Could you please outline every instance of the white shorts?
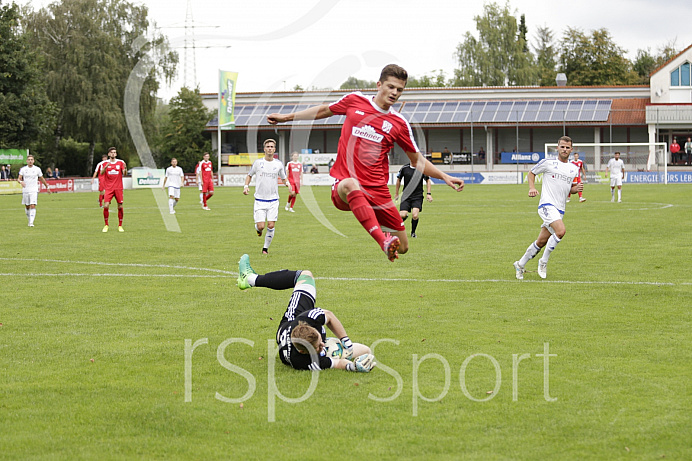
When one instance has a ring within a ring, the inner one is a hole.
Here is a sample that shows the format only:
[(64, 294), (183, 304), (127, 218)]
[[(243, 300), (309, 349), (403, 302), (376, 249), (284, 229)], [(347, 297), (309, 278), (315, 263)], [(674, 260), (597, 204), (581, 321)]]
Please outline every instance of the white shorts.
[(23, 192), (22, 197), (22, 205), (28, 206), (31, 205), (37, 205), (37, 200), (38, 192)]
[(610, 181), (610, 185), (611, 187), (622, 186), (622, 177), (621, 175), (617, 175), (617, 177), (611, 175)]
[(539, 216), (543, 219), (543, 225), (540, 227), (544, 227), (548, 228), (552, 222), (563, 219), (563, 214), (554, 206), (550, 205), (546, 205), (538, 208), (538, 212)]
[(272, 222), (276, 222), (278, 218), (279, 199), (271, 201), (265, 201), (255, 200), (254, 205), (254, 219), (256, 223), (268, 221)]
[(172, 196), (177, 199), (181, 198), (180, 197), (180, 188), (169, 186), (168, 189), (168, 193), (169, 197)]

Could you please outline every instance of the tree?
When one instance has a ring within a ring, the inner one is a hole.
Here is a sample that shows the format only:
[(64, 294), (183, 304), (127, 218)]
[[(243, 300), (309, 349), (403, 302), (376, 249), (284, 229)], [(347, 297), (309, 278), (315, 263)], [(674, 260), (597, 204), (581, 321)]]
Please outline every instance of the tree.
[(211, 150), (211, 142), (203, 136), (203, 132), (206, 125), (213, 115), (204, 105), (198, 88), (194, 90), (183, 87), (175, 97), (170, 102), (167, 122), (162, 130), (163, 140), (160, 148), (164, 154), (163, 161), (165, 166), (173, 157), (177, 158), (178, 164), (184, 171), (193, 172), (196, 164), (201, 156), (202, 152)]
[(36, 55), (27, 42), (25, 35), (19, 31), (19, 8), (15, 3), (11, 5), (0, 5), (0, 148), (28, 148), (51, 130), (54, 122), (55, 107), (48, 99), (39, 67), (40, 63)]
[(604, 28), (592, 31), (590, 36), (579, 29), (569, 27), (561, 41), (560, 70), (566, 74), (568, 85), (623, 85), (636, 84), (638, 80), (637, 74), (633, 71), (631, 62), (624, 57), (625, 51), (615, 44), (608, 31)]
[(411, 88), (443, 87), (449, 86), (449, 83), (446, 78), (445, 72), (441, 69), (434, 71), (438, 73), (425, 74), (421, 77), (409, 76), (406, 87)]
[(557, 62), (558, 57), (555, 45), (553, 32), (547, 27), (538, 27), (536, 33), (534, 48), (539, 81), (539, 85), (544, 86), (555, 86)]
[[(94, 149), (98, 142), (117, 146), (120, 155), (132, 151), (132, 144), (125, 121), (124, 92), (129, 77), (138, 62), (143, 59), (161, 60), (161, 65), (147, 75), (142, 90), (139, 110), (144, 124), (151, 122), (155, 108), (159, 77), (172, 78), (178, 54), (166, 51), (166, 40), (164, 36), (148, 34), (149, 24), (147, 7), (130, 4), (124, 0), (62, 0), (28, 16), (25, 22), (33, 43), (45, 59), (45, 77), (49, 98), (59, 106), (58, 122), (55, 135), (57, 149), (61, 137), (70, 137), (79, 142), (86, 142), (91, 145), (83, 173), (90, 174), (93, 164)], [(132, 45), (136, 38), (149, 35), (154, 46), (135, 51)], [(152, 49), (164, 49), (160, 56), (151, 56), (146, 52)]]
[(476, 86), (485, 85), (494, 86), (517, 85), (531, 85), (537, 82), (537, 73), (533, 63), (533, 58), (526, 45), (525, 32), (519, 33), (516, 18), (511, 14), (508, 3), (502, 8), (496, 3), (485, 4), (483, 14), (474, 18), (478, 35), (478, 40), (468, 31), (464, 36), (464, 41), (457, 46), (456, 55), (458, 62), (458, 67), (455, 71), (455, 79), (454, 84), (460, 86)]
[(340, 87), (339, 89), (363, 89), (376, 88), (376, 81), (362, 80), (355, 78), (357, 77), (350, 76)]
[(650, 74), (673, 57), (679, 53), (675, 45), (675, 40), (659, 47), (657, 54), (653, 55), (649, 47), (645, 50), (639, 49), (633, 63), (633, 69), (639, 77), (639, 83), (645, 85), (650, 83)]

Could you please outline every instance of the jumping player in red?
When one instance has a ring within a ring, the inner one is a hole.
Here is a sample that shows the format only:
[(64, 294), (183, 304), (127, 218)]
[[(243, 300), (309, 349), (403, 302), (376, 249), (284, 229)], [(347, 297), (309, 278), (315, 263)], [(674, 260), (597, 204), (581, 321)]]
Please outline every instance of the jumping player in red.
[(102, 161), (98, 163), (93, 174), (91, 183), (93, 184), (98, 175), (99, 185), (98, 183), (99, 197), (99, 204), (102, 209), (103, 207), (103, 202), (105, 191), (105, 181), (101, 173), (101, 169), (103, 165), (108, 161), (108, 156), (104, 154), (102, 158)]
[(202, 198), (203, 202), (202, 206), (202, 210), (211, 211), (207, 204), (208, 199), (214, 195), (213, 174), (213, 165), (210, 159), (209, 153), (205, 152), (203, 155), (203, 159), (199, 164), (197, 180), (202, 186)]
[(396, 142), (410, 159), (411, 165), (427, 176), (443, 180), (446, 184), (458, 191), (463, 189), (464, 182), (441, 171), (424, 158), (416, 145), (410, 125), (402, 115), (392, 109), (404, 90), (408, 77), (406, 70), (397, 65), (389, 64), (382, 71), (377, 86), (377, 93), (373, 98), (356, 91), (333, 103), (316, 106), (294, 113), (284, 115), (276, 113), (268, 115), (267, 120), (271, 125), (297, 120), (313, 120), (327, 118), (335, 114), (346, 115), (338, 145), (337, 158), (330, 172), (336, 181), (332, 189), (332, 201), (337, 208), (344, 211), (351, 210), (361, 224), (377, 242), (390, 261), (408, 251), (408, 240), (403, 223), (387, 185), (389, 177), (389, 165), (388, 154)]
[(294, 212), (294, 207), (298, 193), (299, 195), (300, 188), (303, 178), (303, 164), (298, 161), (299, 155), (297, 152), (292, 152), (292, 161), (287, 163), (286, 168), (287, 177), (291, 187), (291, 192), (289, 192), (288, 201), (285, 208), (286, 211)]
[[(585, 173), (585, 169), (583, 161), (579, 159), (579, 153), (573, 153), (574, 157), (571, 163), (579, 168), (579, 173), (575, 179), (574, 178), (574, 183), (577, 184), (582, 183), (584, 178), (586, 178)], [(582, 190), (579, 190), (578, 194), (580, 199), (578, 200), (581, 202), (587, 201), (583, 196)], [(567, 200), (569, 202), (569, 196)]]
[(105, 225), (102, 232), (108, 232), (109, 228), (109, 208), (111, 200), (115, 197), (118, 207), (119, 232), (125, 232), (122, 226), (123, 220), (123, 185), (122, 178), (127, 174), (127, 167), (124, 161), (117, 159), (117, 151), (115, 147), (110, 147), (108, 151), (108, 161), (102, 164), (100, 175), (103, 175), (105, 191), (103, 209), (103, 213)]

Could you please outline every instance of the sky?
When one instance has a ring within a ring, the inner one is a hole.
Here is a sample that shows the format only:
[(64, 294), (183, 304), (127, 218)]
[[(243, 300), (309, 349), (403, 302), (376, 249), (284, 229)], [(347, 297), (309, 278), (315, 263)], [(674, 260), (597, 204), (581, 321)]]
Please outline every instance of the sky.
[[(178, 78), (169, 86), (164, 83), (158, 95), (169, 100), (184, 85), (187, 53), (187, 81), (192, 86), (194, 73), (201, 92), (212, 93), (218, 91), (218, 70), (238, 71), (237, 92), (266, 92), (291, 90), (297, 85), (306, 88), (338, 88), (349, 76), (376, 81), (383, 66), (394, 62), (407, 69), (410, 75), (420, 76), (442, 70), (450, 77), (455, 67), (454, 51), (467, 31), (478, 37), (473, 18), (483, 12), (483, 2), (463, 0), (392, 1), (352, 0), (245, 1), (177, 0), (129, 0), (148, 7), (150, 18), (168, 38), (180, 55)], [(531, 42), (538, 27), (548, 26), (558, 40), (569, 26), (588, 31), (603, 28), (608, 29), (615, 43), (625, 50), (628, 58), (633, 59), (638, 49), (649, 49), (653, 52), (672, 41), (680, 51), (692, 44), (692, 29), (684, 20), (692, 17), (692, 0), (579, 0), (510, 0), (509, 5), (516, 17), (525, 14)], [(185, 28), (188, 2), (191, 6), (195, 34), (194, 67), (191, 48), (185, 49)], [(45, 0), (14, 0), (38, 9), (52, 2)]]

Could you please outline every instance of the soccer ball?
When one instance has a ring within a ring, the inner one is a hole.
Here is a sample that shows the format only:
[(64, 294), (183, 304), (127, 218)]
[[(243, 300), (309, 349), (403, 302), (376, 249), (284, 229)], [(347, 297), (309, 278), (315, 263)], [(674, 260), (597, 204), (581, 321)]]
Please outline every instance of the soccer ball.
[(343, 352), (343, 347), (340, 340), (336, 338), (327, 338), (325, 345), (325, 354), (326, 356), (334, 359), (338, 359), (342, 358)]

